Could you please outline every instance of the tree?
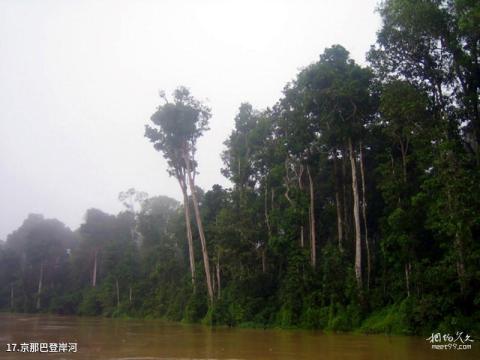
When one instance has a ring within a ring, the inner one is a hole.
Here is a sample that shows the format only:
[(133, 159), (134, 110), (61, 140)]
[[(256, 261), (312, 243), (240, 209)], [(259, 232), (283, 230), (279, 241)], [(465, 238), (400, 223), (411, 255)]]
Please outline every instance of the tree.
[[(23, 311), (41, 310), (48, 304), (52, 289), (56, 287), (63, 287), (66, 280), (68, 259), (69, 255), (66, 249), (71, 249), (75, 242), (73, 234), (63, 223), (55, 219), (45, 219), (41, 214), (30, 214), (21, 227), (8, 236), (5, 246), (6, 250), (16, 257), (20, 268), (8, 270), (18, 271), (16, 277), (19, 284), (8, 284), (11, 289), (10, 295), (14, 298), (14, 287), (24, 296)], [(30, 291), (35, 288), (35, 295)], [(16, 299), (11, 299), (13, 304)]]
[[(368, 57), (379, 78), (384, 82), (389, 82), (393, 79), (404, 79), (427, 93), (430, 110), (435, 123), (430, 130), (433, 136), (429, 149), (432, 156), (428, 165), (424, 167), (425, 175), (421, 186), (425, 193), (417, 199), (424, 199), (430, 209), (427, 223), (436, 224), (433, 228), (449, 238), (454, 245), (456, 260), (452, 267), (456, 268), (461, 291), (464, 295), (467, 285), (466, 254), (471, 254), (474, 247), (471, 240), (476, 228), (476, 217), (471, 215), (479, 211), (474, 196), (465, 201), (464, 184), (472, 184), (477, 181), (480, 162), (480, 127), (479, 104), (480, 82), (479, 44), (480, 34), (477, 26), (480, 7), (477, 1), (459, 0), (418, 1), (406, 0), (389, 0), (383, 2), (379, 9), (383, 22), (376, 44), (372, 48)], [(401, 102), (403, 108), (415, 107), (416, 101)], [(425, 194), (433, 195), (427, 202)], [(436, 189), (434, 197), (431, 189)], [(408, 155), (401, 158), (408, 159)]]
[(209, 299), (213, 304), (213, 289), (211, 279), (208, 252), (195, 186), (195, 178), (197, 165), (195, 158), (197, 140), (208, 128), (208, 121), (211, 116), (211, 112), (209, 108), (191, 96), (189, 90), (184, 87), (179, 87), (173, 93), (173, 103), (169, 103), (164, 95), (165, 104), (158, 107), (157, 111), (152, 115), (151, 120), (155, 127), (146, 126), (145, 136), (153, 143), (156, 150), (161, 151), (169, 166), (169, 174), (175, 176), (179, 182), (184, 196), (185, 219), (187, 226), (187, 235), (189, 242), (192, 280), (194, 284), (194, 262), (192, 237), (189, 222), (187, 184), (189, 185), (193, 203), (195, 215), (202, 248), (202, 252)]
[(131, 188), (124, 192), (120, 192), (118, 196), (119, 201), (121, 201), (126, 208), (128, 212), (130, 212), (133, 216), (134, 220), (131, 225), (132, 225), (130, 230), (131, 234), (131, 239), (139, 243), (141, 240), (140, 235), (137, 229), (137, 217), (138, 215), (135, 208), (135, 204), (139, 204), (141, 206), (144, 201), (148, 198), (148, 194), (146, 192), (140, 191), (135, 190), (135, 188)]
[(425, 93), (421, 91), (406, 81), (395, 80), (384, 85), (380, 97), (379, 114), (377, 126), (387, 141), (387, 145), (384, 154), (380, 154), (378, 160), (378, 170), (382, 173), (382, 177), (379, 181), (379, 188), (382, 192), (385, 203), (385, 212), (384, 237), (382, 241), (388, 251), (395, 251), (395, 258), (403, 263), (407, 298), (411, 294), (413, 274), (417, 267), (415, 261), (419, 239), (418, 229), (422, 227), (418, 225), (422, 220), (421, 212), (412, 200), (418, 193), (420, 185), (419, 181), (422, 168), (421, 153), (430, 150), (430, 140), (432, 135), (432, 127), (431, 114), (428, 110), (428, 99)]
[[(264, 211), (265, 220), (261, 221), (258, 217), (257, 204), (260, 196), (264, 195), (264, 203), (268, 201), (264, 192), (268, 190), (268, 186), (264, 180), (264, 176), (268, 174), (269, 169), (266, 151), (270, 147), (266, 144), (270, 141), (271, 133), (271, 122), (268, 112), (262, 112), (255, 110), (250, 103), (242, 103), (235, 118), (235, 127), (228, 139), (224, 143), (227, 148), (221, 155), (225, 166), (221, 172), (234, 183), (232, 194), (236, 207), (244, 216), (237, 220), (237, 229), (243, 242), (250, 245), (261, 256), (262, 272), (266, 272), (266, 264), (267, 242), (272, 237), (267, 206), (264, 205)], [(265, 230), (268, 231), (269, 237), (264, 237)], [(258, 186), (264, 187), (264, 191), (259, 191)], [(267, 229), (263, 226), (264, 222)]]
[[(462, 0), (430, 0), (426, 1), (400, 0), (388, 0), (381, 3), (379, 11), (384, 24), (378, 34), (377, 42), (372, 48), (368, 56), (380, 79), (405, 78), (428, 91), (435, 107), (443, 121), (448, 122), (448, 136), (452, 139), (457, 137), (458, 129), (462, 126), (463, 140), (480, 166), (480, 119), (479, 106), (480, 84), (480, 64), (479, 60), (480, 48), (480, 32), (477, 25), (480, 8), (478, 1)], [(449, 111), (452, 106), (456, 107), (454, 112)]]
[(85, 222), (79, 227), (79, 233), (84, 240), (83, 246), (86, 247), (86, 251), (93, 251), (93, 266), (91, 274), (91, 285), (94, 289), (97, 285), (98, 273), (100, 266), (99, 261), (100, 263), (99, 257), (109, 242), (113, 241), (115, 237), (115, 216), (104, 213), (100, 210), (94, 208), (87, 210), (85, 217)]
[[(362, 290), (362, 237), (360, 211), (360, 202), (366, 203), (365, 195), (361, 202), (358, 187), (358, 159), (363, 150), (362, 142), (367, 125), (373, 115), (375, 109), (372, 105), (370, 90), (371, 81), (373, 76), (370, 70), (362, 68), (349, 58), (349, 53), (339, 44), (326, 49), (320, 57), (320, 61), (309, 66), (300, 73), (295, 81), (285, 91), (284, 112), (294, 117), (296, 121), (287, 120), (284, 133), (288, 142), (293, 150), (297, 149), (296, 157), (310, 162), (323, 152), (332, 155), (335, 170), (339, 149), (342, 149), (342, 157), (348, 157), (351, 170), (351, 184), (353, 199), (353, 213), (355, 229), (355, 271), (358, 289)], [(313, 183), (307, 164), (307, 172), (309, 176), (310, 198), (310, 223), (314, 226)], [(344, 225), (340, 215), (340, 203), (337, 199), (337, 225), (339, 229)], [(310, 233), (315, 233), (313, 228)]]
[[(315, 187), (312, 174), (312, 166), (318, 154), (317, 141), (319, 133), (307, 108), (308, 88), (303, 81), (308, 77), (310, 67), (300, 73), (295, 81), (285, 87), (284, 96), (280, 101), (275, 110), (278, 121), (277, 136), (283, 137), (285, 146), (284, 177), (285, 197), (295, 213), (299, 215), (300, 221), (299, 230), (300, 246), (304, 248), (304, 214), (308, 211), (308, 231), (310, 239), (310, 262), (312, 267), (316, 268), (317, 258), (317, 236), (315, 204)], [(308, 179), (308, 209), (306, 212), (302, 195), (305, 187), (304, 178)], [(299, 191), (296, 201), (293, 200), (290, 192), (297, 187)]]

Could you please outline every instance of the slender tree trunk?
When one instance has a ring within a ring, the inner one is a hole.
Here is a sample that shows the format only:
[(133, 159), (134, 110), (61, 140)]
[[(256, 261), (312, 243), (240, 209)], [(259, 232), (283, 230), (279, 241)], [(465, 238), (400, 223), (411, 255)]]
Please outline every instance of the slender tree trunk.
[(201, 242), (202, 252), (205, 272), (207, 284), (207, 288), (209, 297), (211, 304), (213, 304), (214, 298), (211, 276), (210, 275), (210, 269), (209, 262), (207, 245), (200, 213), (196, 192), (194, 181), (192, 176), (191, 161), (188, 157), (186, 159), (189, 184), (194, 207), (195, 215), (196, 220)]
[(13, 284), (11, 284), (10, 301), (10, 309), (13, 310), (14, 308), (14, 289)]
[(342, 189), (343, 195), (342, 199), (343, 203), (343, 207), (344, 231), (344, 239), (349, 239), (351, 223), (351, 221), (348, 210), (347, 201), (347, 176), (346, 163), (347, 161), (345, 151), (344, 154), (342, 162)]
[(387, 290), (387, 272), (386, 261), (384, 252), (382, 252), (382, 280), (383, 296), (384, 300), (386, 298)]
[(460, 287), (461, 294), (464, 294), (466, 289), (466, 278), (465, 271), (464, 258), (463, 243), (458, 230), (457, 230), (455, 234), (455, 247), (457, 251), (458, 256), (457, 259), (458, 259), (456, 264), (457, 270), (457, 274), (459, 279)]
[(132, 302), (133, 297), (132, 296), (132, 288), (130, 284), (129, 289), (129, 304), (133, 303)]
[[(290, 206), (294, 208), (295, 207), (295, 203), (293, 201), (290, 197), (290, 181), (288, 161), (288, 156), (285, 160), (285, 190), (285, 197), (290, 205)], [(273, 198), (273, 193), (272, 196)]]
[[(302, 177), (304, 170), (304, 169), (303, 165), (300, 165), (300, 172), (298, 178), (298, 184), (299, 188), (303, 193), (303, 186)], [(304, 234), (304, 227), (302, 224), (300, 227), (300, 244), (301, 248), (303, 248), (305, 247)], [(303, 218), (302, 221), (303, 223)]]
[[(265, 199), (265, 205), (264, 203), (265, 211), (265, 220), (267, 228), (268, 234), (268, 240), (270, 240), (272, 236), (271, 226), (270, 224), (268, 212), (268, 188), (266, 183), (265, 188), (265, 195), (264, 193)], [(265, 274), (266, 269), (265, 264), (265, 258), (264, 260), (265, 254), (265, 250), (268, 242), (264, 240), (263, 244), (262, 263), (262, 269)]]
[(274, 204), (275, 194), (275, 190), (273, 187), (271, 190), (271, 211), (275, 210), (274, 209)]
[(343, 253), (343, 232), (344, 232), (343, 228), (343, 224), (341, 210), (340, 196), (338, 191), (335, 191), (336, 212), (337, 218), (337, 227), (338, 247), (341, 253), (342, 251)]
[(217, 279), (217, 286), (218, 290), (217, 293), (217, 297), (220, 298), (221, 296), (221, 279), (220, 268), (219, 257), (217, 257), (216, 273)]
[(405, 264), (405, 275), (406, 283), (407, 297), (410, 297), (410, 276), (411, 266), (410, 262), (409, 262)]
[(268, 188), (266, 184), (265, 188), (265, 192), (264, 196), (265, 198), (264, 205), (265, 211), (264, 209), (265, 217), (265, 222), (267, 229), (269, 238), (271, 238), (272, 233), (271, 232), (271, 227), (269, 219), (268, 208)]
[(316, 237), (315, 214), (314, 191), (313, 179), (312, 179), (309, 166), (307, 164), (307, 172), (309, 180), (310, 205), (310, 211), (309, 209), (310, 219), (310, 226), (311, 260), (311, 264), (314, 269), (316, 266)]
[[(456, 266), (457, 274), (460, 286), (460, 290), (462, 295), (464, 294), (467, 284), (466, 285), (465, 269), (464, 252), (464, 248), (461, 234), (459, 229), (460, 225), (456, 222), (455, 227), (454, 244), (457, 256)], [(450, 189), (448, 187), (447, 190), (448, 207), (450, 215), (454, 213), (454, 208), (453, 201)], [(451, 163), (455, 164), (455, 159), (450, 159)]]
[(95, 249), (94, 256), (94, 261), (92, 277), (92, 287), (96, 287), (97, 273), (97, 265), (98, 249)]
[(40, 274), (39, 279), (37, 296), (36, 309), (39, 310), (40, 310), (41, 306), (41, 297), (43, 282), (44, 267), (44, 263), (42, 260), (40, 268)]
[[(403, 180), (406, 185), (407, 182), (407, 166), (406, 159), (408, 147), (406, 147), (401, 139), (399, 141), (401, 151), (402, 159), (402, 168)], [(407, 145), (408, 146), (408, 142)]]
[(335, 152), (333, 158), (334, 180), (335, 201), (336, 203), (337, 225), (338, 246), (340, 251), (343, 252), (343, 232), (344, 232), (343, 228), (342, 211), (341, 207), (340, 196), (338, 186), (338, 182), (337, 159), (337, 154), (335, 149)]
[(115, 278), (116, 290), (117, 307), (118, 309), (120, 305), (119, 285), (118, 278)]
[(355, 227), (355, 274), (358, 288), (361, 292), (363, 286), (362, 283), (362, 265), (361, 242), (361, 231), (360, 222), (359, 205), (359, 201), (356, 169), (355, 158), (353, 149), (351, 139), (348, 140), (349, 150), (349, 154), (351, 166), (352, 178), (352, 189), (354, 204), (353, 210)]
[[(241, 185), (242, 189), (243, 187), (243, 180), (241, 170), (241, 166), (240, 157), (237, 162), (238, 170), (238, 174)], [(242, 192), (240, 192), (240, 196), (242, 196)]]
[(371, 256), (369, 240), (368, 233), (368, 225), (366, 211), (367, 207), (366, 192), (364, 162), (363, 146), (360, 142), (360, 167), (362, 190), (362, 214), (364, 227), (365, 241), (367, 253), (367, 288), (368, 290), (370, 285), (371, 267)]
[[(290, 190), (290, 184), (291, 180), (288, 174), (289, 170), (288, 165), (288, 157), (285, 162), (285, 172), (286, 170), (285, 183), (286, 190), (285, 194), (284, 194), (291, 207), (295, 209), (296, 205), (294, 201), (290, 198), (289, 194)], [(303, 249), (304, 247), (304, 227), (302, 224), (300, 227), (300, 245)], [(298, 180), (298, 185), (300, 190), (303, 190), (302, 182), (301, 180), (301, 176), (303, 172), (303, 166), (301, 166), (301, 169), (300, 174)], [(310, 213), (309, 211), (309, 222), (310, 220)], [(272, 206), (273, 204), (273, 196), (272, 198)], [(310, 207), (309, 210), (310, 212)]]
[(266, 250), (264, 246), (261, 251), (262, 268), (262, 273), (266, 273)]
[(192, 288), (194, 293), (196, 292), (196, 282), (195, 265), (194, 254), (193, 239), (190, 218), (190, 210), (188, 196), (185, 182), (181, 186), (183, 195), (185, 223), (186, 225), (187, 238), (189, 254), (189, 259), (191, 275)]
[[(401, 152), (402, 168), (402, 176), (404, 185), (408, 184), (407, 183), (407, 177), (406, 156), (407, 155), (406, 150), (407, 150), (403, 143), (402, 139), (399, 139), (400, 148)], [(407, 263), (405, 263), (405, 277), (406, 285), (407, 297), (410, 297), (411, 289), (411, 270), (410, 255), (407, 251)], [(401, 208), (402, 201), (401, 197), (403, 197), (405, 193), (405, 188), (399, 196), (398, 203)], [(392, 169), (394, 169), (394, 161), (392, 155)], [(393, 176), (395, 173), (393, 170)]]
[(212, 286), (213, 290), (213, 295), (215, 296), (217, 290), (218, 290), (217, 288), (215, 272), (215, 264), (213, 268), (211, 271)]

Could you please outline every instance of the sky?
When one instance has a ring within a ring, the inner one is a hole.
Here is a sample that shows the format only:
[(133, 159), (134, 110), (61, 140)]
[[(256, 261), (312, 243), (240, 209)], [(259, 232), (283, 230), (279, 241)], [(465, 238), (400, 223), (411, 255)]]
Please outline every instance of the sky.
[(365, 54), (374, 42), (381, 22), (375, 10), (377, 0), (204, 1), (90, 0), (31, 0), (0, 0), (0, 239), (6, 240), (8, 234), (20, 226), (29, 213), (40, 213), (49, 218), (57, 218), (73, 230), (81, 224), (86, 210), (93, 207), (114, 214), (123, 209), (117, 194), (132, 187), (151, 195), (165, 195), (181, 200), (181, 191), (176, 181), (168, 176), (164, 159), (144, 137), (144, 126), (161, 103), (158, 93), (163, 89), (168, 95), (179, 85), (187, 86), (195, 97), (203, 101), (212, 109), (211, 128), (198, 142), (198, 185), (207, 191), (213, 184), (230, 185), (221, 174), (223, 143), (233, 129), (235, 116), (241, 102), (249, 102), (259, 110), (272, 106), (281, 97), (283, 87), (296, 76), (300, 69), (316, 61), (325, 48), (335, 44), (342, 44), (358, 63), (365, 64)]

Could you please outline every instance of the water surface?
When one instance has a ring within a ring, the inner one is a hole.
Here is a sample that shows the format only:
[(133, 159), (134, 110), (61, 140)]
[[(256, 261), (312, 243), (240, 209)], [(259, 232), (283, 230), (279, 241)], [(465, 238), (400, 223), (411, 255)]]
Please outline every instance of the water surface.
[[(232, 328), (211, 328), (199, 325), (186, 325), (153, 320), (131, 320), (44, 315), (22, 315), (0, 314), (0, 359), (38, 359), (100, 359), (123, 360), (206, 359), (300, 359), (363, 359), (367, 360), (382, 359), (480, 359), (480, 347), (475, 341), (471, 350), (432, 350), (430, 343), (425, 338), (378, 335), (329, 334), (316, 331), (240, 329)], [(38, 353), (6, 352), (8, 343), (31, 343), (29, 342), (48, 343), (77, 343), (77, 353)]]

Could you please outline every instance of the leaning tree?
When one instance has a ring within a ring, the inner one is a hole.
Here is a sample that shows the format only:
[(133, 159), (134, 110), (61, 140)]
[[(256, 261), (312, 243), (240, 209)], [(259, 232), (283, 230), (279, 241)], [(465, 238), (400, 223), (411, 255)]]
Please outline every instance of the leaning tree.
[(195, 177), (197, 164), (195, 158), (197, 140), (208, 128), (208, 121), (211, 116), (210, 109), (192, 96), (187, 88), (179, 87), (173, 93), (173, 102), (169, 102), (164, 93), (159, 94), (164, 102), (151, 117), (153, 127), (146, 125), (145, 136), (153, 143), (156, 150), (161, 151), (169, 166), (168, 173), (175, 177), (179, 183), (183, 194), (186, 225), (192, 281), (195, 290), (195, 271), (192, 233), (190, 224), (189, 205), (187, 190), (189, 184), (201, 245), (208, 293), (210, 301), (213, 301), (213, 289), (211, 279), (208, 254), (203, 226), (200, 214), (195, 185)]

